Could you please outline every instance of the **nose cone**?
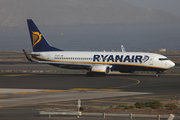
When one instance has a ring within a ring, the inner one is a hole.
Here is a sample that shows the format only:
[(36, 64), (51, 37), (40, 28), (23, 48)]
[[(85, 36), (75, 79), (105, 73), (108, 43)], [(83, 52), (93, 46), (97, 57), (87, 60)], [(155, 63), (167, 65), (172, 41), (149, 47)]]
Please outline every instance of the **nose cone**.
[(175, 63), (171, 61), (169, 61), (168, 64), (168, 68), (171, 68), (175, 66)]

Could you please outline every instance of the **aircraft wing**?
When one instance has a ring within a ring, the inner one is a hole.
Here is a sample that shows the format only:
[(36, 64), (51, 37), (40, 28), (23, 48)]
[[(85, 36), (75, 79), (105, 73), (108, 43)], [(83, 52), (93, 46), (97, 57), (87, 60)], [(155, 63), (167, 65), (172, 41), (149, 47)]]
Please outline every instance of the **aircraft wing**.
[(63, 62), (59, 62), (45, 61), (38, 61), (38, 63), (48, 64), (53, 65), (61, 65), (74, 66), (79, 66), (90, 67), (94, 64), (82, 63), (71, 63)]

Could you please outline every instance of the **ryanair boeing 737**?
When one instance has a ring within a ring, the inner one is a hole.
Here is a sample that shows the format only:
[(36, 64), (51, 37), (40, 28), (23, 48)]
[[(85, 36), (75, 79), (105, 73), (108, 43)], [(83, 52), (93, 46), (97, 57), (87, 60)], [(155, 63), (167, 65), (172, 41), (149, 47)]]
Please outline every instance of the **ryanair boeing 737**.
[[(123, 52), (95, 52), (73, 51), (64, 51), (60, 49), (54, 47), (49, 44), (35, 24), (32, 19), (28, 19), (27, 22), (32, 45), (33, 51), (30, 55), (34, 58), (40, 61), (36, 61), (39, 63), (47, 64), (62, 68), (73, 69), (83, 69), (87, 70), (87, 76), (91, 76), (95, 73), (108, 74), (112, 72), (112, 71), (116, 71), (128, 73), (131, 73), (135, 71), (155, 71), (157, 72), (156, 76), (159, 76), (159, 74), (170, 68), (174, 67), (175, 65), (173, 62), (166, 57), (162, 55), (153, 53), (137, 52), (126, 52), (122, 45)], [(33, 61), (24, 50), (23, 50), (26, 56), (29, 61)]]

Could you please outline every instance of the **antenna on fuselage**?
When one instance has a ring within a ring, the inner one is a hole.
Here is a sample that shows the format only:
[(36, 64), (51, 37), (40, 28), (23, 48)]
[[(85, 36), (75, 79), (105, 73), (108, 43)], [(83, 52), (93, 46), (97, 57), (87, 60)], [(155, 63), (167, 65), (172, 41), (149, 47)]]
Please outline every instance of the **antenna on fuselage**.
[(121, 48), (122, 52), (126, 52), (126, 51), (123, 45), (121, 45)]

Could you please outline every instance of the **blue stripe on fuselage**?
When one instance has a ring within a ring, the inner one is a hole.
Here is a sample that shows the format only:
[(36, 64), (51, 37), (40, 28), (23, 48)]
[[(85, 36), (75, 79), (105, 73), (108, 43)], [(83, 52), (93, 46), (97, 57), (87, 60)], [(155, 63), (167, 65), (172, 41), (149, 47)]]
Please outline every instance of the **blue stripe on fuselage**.
[(161, 68), (159, 68), (152, 66), (153, 67), (140, 66), (126, 65), (117, 65), (111, 64), (113, 69), (114, 70), (119, 71), (123, 70), (121, 71), (129, 71), (127, 70), (134, 71), (164, 71), (168, 69), (163, 68), (165, 69)]

